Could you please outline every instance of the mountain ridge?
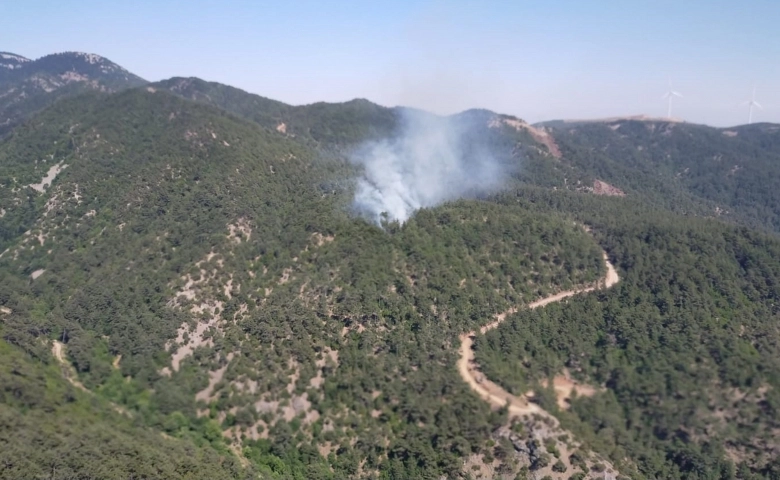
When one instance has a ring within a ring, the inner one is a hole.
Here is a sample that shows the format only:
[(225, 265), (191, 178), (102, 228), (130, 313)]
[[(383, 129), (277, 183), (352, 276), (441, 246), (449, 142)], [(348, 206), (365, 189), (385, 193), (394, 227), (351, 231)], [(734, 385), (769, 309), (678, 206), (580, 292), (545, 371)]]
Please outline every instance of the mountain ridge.
[(22, 67), (26, 63), (30, 62), (31, 60), (27, 58), (20, 55), (14, 54), (10, 52), (0, 52), (0, 67), (11, 70)]
[(96, 91), (113, 92), (146, 84), (146, 81), (104, 57), (98, 55), (79, 52), (63, 52), (43, 56), (35, 60), (24, 59), (16, 54), (4, 53), (0, 60), (0, 89), (0, 138), (8, 133), (17, 125), (39, 111), (51, 105), (60, 98), (74, 96), (91, 90)]
[(586, 124), (595, 123), (609, 124), (624, 121), (630, 121), (654, 123), (678, 123), (692, 125), (698, 125), (720, 130), (727, 130), (740, 129), (744, 127), (750, 127), (754, 125), (766, 125), (771, 126), (780, 124), (772, 122), (754, 122), (750, 124), (738, 124), (730, 126), (715, 126), (703, 123), (697, 123), (689, 122), (681, 118), (656, 117), (643, 114), (636, 115), (614, 116), (610, 117), (596, 118), (560, 119), (542, 121), (533, 123), (532, 125), (542, 127), (560, 127), (566, 125)]

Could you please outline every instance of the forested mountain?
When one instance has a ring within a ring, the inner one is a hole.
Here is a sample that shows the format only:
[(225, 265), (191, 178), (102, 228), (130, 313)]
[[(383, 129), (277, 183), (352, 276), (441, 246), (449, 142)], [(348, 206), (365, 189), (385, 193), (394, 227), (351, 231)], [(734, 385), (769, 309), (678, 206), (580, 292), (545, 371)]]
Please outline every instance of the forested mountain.
[[(538, 310), (523, 310), (476, 342), (476, 354), (488, 377), (498, 379), (507, 389), (519, 394), (533, 390), (537, 401), (557, 414), (585, 442), (614, 459), (633, 458), (643, 478), (776, 478), (780, 469), (780, 444), (777, 440), (780, 377), (778, 345), (780, 242), (773, 236), (704, 219), (683, 219), (626, 205), (616, 209), (589, 202), (568, 207), (591, 226), (623, 275), (620, 284), (605, 292)], [(561, 405), (559, 387), (551, 380), (563, 372), (593, 388)], [(555, 199), (545, 194), (503, 199), (533, 210)]]
[(294, 106), (255, 95), (233, 87), (213, 82), (208, 82), (195, 78), (173, 78), (152, 84), (156, 88), (163, 88), (185, 98), (218, 107), (243, 118), (288, 135), (311, 141), (318, 145), (326, 144), (343, 146), (371, 138), (378, 138), (392, 134), (397, 126), (396, 110), (382, 107), (362, 99), (358, 99), (340, 104), (317, 103), (312, 105)]
[(758, 228), (780, 231), (780, 124), (754, 124), (731, 128), (714, 128), (708, 126), (658, 120), (639, 120), (627, 119), (601, 122), (551, 122), (541, 125), (550, 130), (566, 161), (580, 171), (609, 182), (629, 195), (635, 195), (654, 205), (681, 213), (719, 217)]
[[(496, 126), (495, 118), (502, 118), (501, 126), (509, 130), (516, 129), (522, 137), (496, 137), (495, 142), (513, 142), (526, 163), (519, 175), (530, 184), (600, 194), (637, 196), (653, 206), (685, 215), (712, 217), (771, 231), (780, 230), (780, 184), (780, 126), (772, 124), (757, 124), (728, 128), (720, 128), (654, 119), (631, 118), (602, 121), (554, 121), (532, 126), (513, 117), (501, 116), (489, 111), (469, 111), (461, 115), (473, 117), (479, 113), (483, 124)], [(367, 138), (380, 138), (395, 134), (398, 128), (398, 117), (403, 108), (385, 108), (362, 99), (340, 104), (287, 105), (220, 84), (194, 79), (175, 78), (154, 84), (186, 98), (213, 105), (269, 128), (277, 128), (301, 139), (313, 140), (316, 148), (351, 145)], [(534, 162), (541, 156), (547, 158), (543, 163)]]
[(232, 444), (261, 471), (276, 470), (305, 478), (359, 476), (391, 471), (396, 476), (455, 474), (461, 469), (460, 458), (487, 450), (490, 432), (502, 418), (470, 393), (453, 368), (457, 335), (500, 307), (597, 278), (601, 268), (598, 248), (584, 232), (561, 215), (529, 215), (521, 209), (471, 199), (418, 214), (412, 221), (385, 231), (349, 214), (350, 185), (340, 186), (356, 169), (348, 160), (326, 156), (282, 132), (238, 120), (221, 111), (145, 88), (112, 95), (96, 94), (63, 100), (17, 129), (2, 145), (3, 245), (2, 264), (3, 338), (38, 359), (50, 358), (41, 340), (61, 339), (82, 384), (169, 435), (202, 441), (214, 427), (223, 430), (226, 440), (210, 440), (216, 450)]
[(75, 52), (67, 52), (48, 55), (33, 61), (18, 55), (6, 52), (0, 52), (0, 138), (6, 134), (16, 125), (36, 112), (50, 105), (60, 98), (76, 95), (90, 90), (108, 92), (116, 91), (141, 85), (147, 82), (107, 59), (94, 54)]
[[(426, 121), (458, 127), (457, 147), (469, 158), (488, 157), (505, 177), (498, 187), (419, 210), (405, 222), (369, 222), (355, 211), (352, 198), (365, 167), (354, 160), (355, 152), (405, 134), (410, 109), (382, 107), (365, 100), (293, 106), (195, 78), (177, 78), (127, 89), (144, 81), (117, 69), (112, 81), (86, 91), (56, 89), (58, 100), (7, 131), (0, 143), (0, 416), (2, 426), (0, 477), (105, 478), (587, 478), (778, 478), (778, 286), (780, 242), (761, 218), (773, 218), (777, 129), (765, 123), (724, 130), (680, 123), (629, 121), (531, 126), (517, 118), (475, 109), (445, 119), (416, 111)], [(528, 398), (557, 417), (514, 414), (483, 401), (458, 374), (460, 335), (478, 330), (503, 312), (507, 321), (473, 341), (481, 374), (519, 398)], [(529, 311), (525, 305), (559, 292), (596, 284), (605, 275), (604, 251), (621, 274), (619, 284)], [(45, 68), (5, 53), (6, 71), (40, 75)], [(79, 75), (103, 75), (102, 62), (57, 59), (67, 69), (97, 68)]]

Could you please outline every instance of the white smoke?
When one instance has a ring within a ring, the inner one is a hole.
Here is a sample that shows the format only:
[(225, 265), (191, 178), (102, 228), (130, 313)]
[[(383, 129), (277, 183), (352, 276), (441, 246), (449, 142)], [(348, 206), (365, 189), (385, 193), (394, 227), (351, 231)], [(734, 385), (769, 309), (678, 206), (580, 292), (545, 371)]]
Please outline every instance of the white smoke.
[(474, 141), (474, 122), (466, 120), (465, 116), (443, 118), (423, 112), (411, 110), (401, 110), (401, 133), (394, 138), (366, 144), (351, 158), (356, 163), (363, 166), (363, 174), (358, 180), (353, 203), (355, 208), (368, 216), (379, 225), (384, 218), (391, 221), (405, 222), (420, 208), (436, 206), (446, 201), (488, 193), (499, 187), (505, 177), (505, 168), (490, 154), (487, 146)]

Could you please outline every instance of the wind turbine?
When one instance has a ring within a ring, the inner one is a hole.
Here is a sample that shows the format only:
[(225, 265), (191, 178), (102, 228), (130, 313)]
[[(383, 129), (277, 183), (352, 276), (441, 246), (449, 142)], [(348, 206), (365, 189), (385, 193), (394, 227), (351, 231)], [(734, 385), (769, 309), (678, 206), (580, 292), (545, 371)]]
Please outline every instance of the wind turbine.
[(668, 99), (668, 107), (667, 118), (671, 119), (672, 111), (672, 100), (674, 96), (682, 98), (682, 94), (673, 90), (672, 88), (671, 79), (669, 79), (669, 91), (665, 93), (663, 97)]
[(759, 109), (763, 109), (763, 107), (755, 100), (756, 88), (755, 86), (754, 86), (752, 99), (743, 103), (743, 105), (748, 105), (749, 107), (749, 115), (748, 124), (752, 124), (752, 115), (753, 107), (755, 106), (759, 108)]

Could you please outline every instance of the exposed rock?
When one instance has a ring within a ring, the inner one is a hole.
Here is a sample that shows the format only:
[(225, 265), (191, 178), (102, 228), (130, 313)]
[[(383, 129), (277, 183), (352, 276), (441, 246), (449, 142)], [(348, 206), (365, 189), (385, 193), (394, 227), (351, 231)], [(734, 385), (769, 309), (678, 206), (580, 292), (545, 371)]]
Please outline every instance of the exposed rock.
[(527, 130), (536, 141), (546, 146), (548, 151), (554, 158), (561, 158), (561, 153), (551, 134), (543, 127), (534, 127), (524, 121), (515, 118), (507, 117), (502, 118), (497, 118), (491, 121), (488, 125), (491, 128), (496, 128), (500, 127), (502, 123), (515, 129), (518, 131)]
[(627, 195), (621, 190), (603, 181), (596, 179), (593, 185), (593, 193), (597, 195), (614, 196), (618, 196), (623, 197)]

